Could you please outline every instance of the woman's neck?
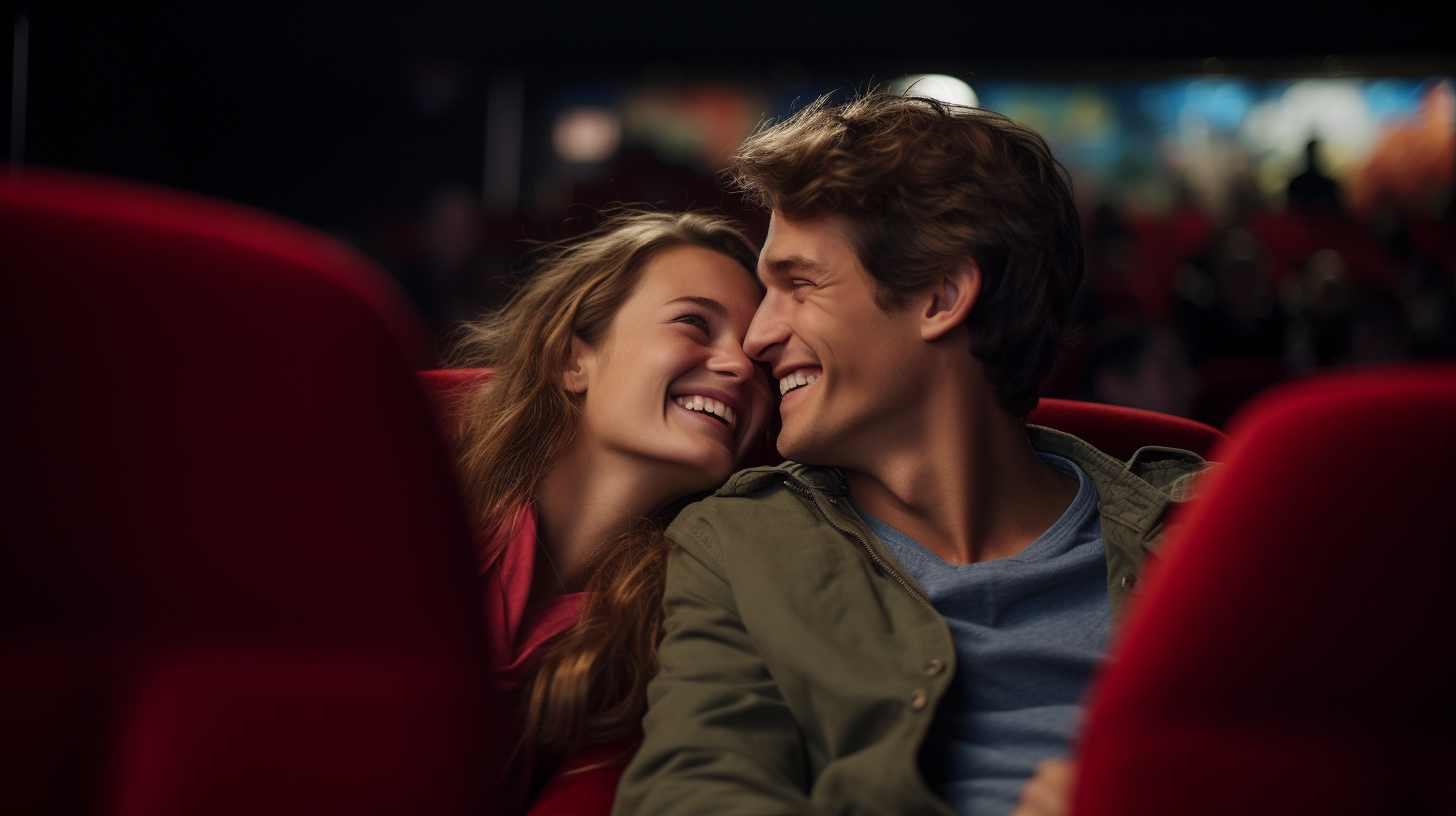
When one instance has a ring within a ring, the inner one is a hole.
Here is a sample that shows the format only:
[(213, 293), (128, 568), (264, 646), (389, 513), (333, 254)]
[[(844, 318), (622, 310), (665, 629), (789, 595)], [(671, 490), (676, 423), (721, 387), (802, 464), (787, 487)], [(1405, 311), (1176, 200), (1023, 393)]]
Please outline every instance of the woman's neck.
[(597, 546), (625, 532), (635, 520), (654, 517), (674, 497), (660, 495), (662, 488), (621, 462), (571, 446), (550, 468), (540, 484), (536, 498), (539, 551), (546, 563), (538, 563), (533, 586), (533, 596), (548, 597), (583, 590), (588, 579), (587, 562)]

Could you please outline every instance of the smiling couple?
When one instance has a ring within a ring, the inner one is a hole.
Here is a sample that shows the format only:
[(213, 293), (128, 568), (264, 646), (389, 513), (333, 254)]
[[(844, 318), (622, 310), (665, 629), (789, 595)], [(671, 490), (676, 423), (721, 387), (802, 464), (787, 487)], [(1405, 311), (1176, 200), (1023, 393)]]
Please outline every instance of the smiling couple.
[[(482, 530), (483, 573), (503, 685), (524, 695), (523, 800), (556, 770), (535, 803), (538, 813), (571, 801), (572, 786), (620, 779), (615, 814), (787, 813), (990, 814), (1053, 812), (1064, 804), (1071, 766), (1042, 761), (1068, 753), (1086, 686), (1105, 650), (1123, 593), (1156, 541), (1163, 511), (1185, 497), (1201, 459), (1171, 450), (1121, 463), (1067, 435), (1023, 423), (1063, 346), (1084, 262), (1068, 177), (1037, 134), (995, 113), (908, 97), (872, 95), (843, 106), (816, 103), (748, 139), (731, 168), (738, 188), (772, 214), (761, 254), (724, 223), (704, 216), (625, 215), (541, 260), (537, 274), (505, 309), (478, 327), (459, 363), (497, 368), (475, 400), (462, 433), (461, 469)], [(777, 451), (787, 463), (730, 472), (763, 456), (773, 386), (781, 393)], [(716, 493), (682, 509), (683, 499), (717, 487)]]

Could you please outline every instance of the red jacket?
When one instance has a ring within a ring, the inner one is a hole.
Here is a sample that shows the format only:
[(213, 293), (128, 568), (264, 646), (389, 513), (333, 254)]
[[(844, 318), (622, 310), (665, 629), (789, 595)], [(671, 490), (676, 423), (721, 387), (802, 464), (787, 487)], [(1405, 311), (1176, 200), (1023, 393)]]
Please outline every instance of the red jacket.
[[(515, 519), (514, 532), (507, 538), (502, 531), (493, 531), (484, 543), (481, 576), (490, 652), (498, 690), (517, 700), (548, 643), (579, 620), (584, 593), (573, 593), (529, 604), (537, 550), (537, 527), (534, 506), (523, 506)], [(593, 747), (566, 759), (530, 804), (529, 815), (569, 814), (587, 816), (610, 813), (618, 779), (639, 739), (635, 738)], [(510, 812), (524, 811), (534, 772), (532, 759), (523, 749), (521, 723), (519, 718), (508, 725), (501, 737), (515, 744), (503, 788), (512, 799)]]

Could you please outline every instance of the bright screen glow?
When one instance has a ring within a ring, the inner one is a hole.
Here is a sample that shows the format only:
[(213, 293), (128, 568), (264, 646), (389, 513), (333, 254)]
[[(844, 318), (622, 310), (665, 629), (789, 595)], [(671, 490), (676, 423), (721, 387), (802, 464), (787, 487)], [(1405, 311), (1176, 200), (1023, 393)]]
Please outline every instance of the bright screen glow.
[(952, 76), (935, 74), (928, 75), (922, 74), (902, 77), (890, 83), (887, 89), (890, 93), (931, 98), (957, 105), (975, 106), (979, 104), (977, 93), (965, 82)]

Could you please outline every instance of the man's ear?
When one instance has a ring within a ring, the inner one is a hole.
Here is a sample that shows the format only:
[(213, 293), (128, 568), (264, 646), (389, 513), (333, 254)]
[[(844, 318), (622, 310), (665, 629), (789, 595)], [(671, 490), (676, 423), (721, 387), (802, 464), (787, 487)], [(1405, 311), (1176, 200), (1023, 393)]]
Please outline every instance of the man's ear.
[(965, 322), (980, 293), (983, 277), (978, 264), (972, 258), (965, 256), (951, 260), (940, 278), (928, 291), (928, 298), (924, 303), (921, 318), (921, 334), (923, 339), (929, 341), (938, 339)]
[(577, 335), (573, 334), (570, 347), (563, 363), (562, 374), (562, 386), (569, 392), (580, 394), (586, 393), (596, 357), (596, 350)]

